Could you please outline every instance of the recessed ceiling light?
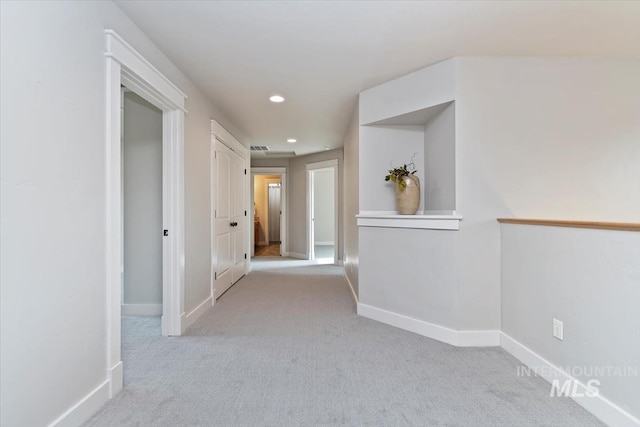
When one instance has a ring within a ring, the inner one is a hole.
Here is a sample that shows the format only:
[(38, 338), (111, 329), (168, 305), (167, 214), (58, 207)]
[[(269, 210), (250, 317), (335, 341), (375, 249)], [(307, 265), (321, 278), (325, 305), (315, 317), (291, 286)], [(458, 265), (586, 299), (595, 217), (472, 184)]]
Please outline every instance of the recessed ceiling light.
[(286, 140), (288, 141), (286, 142), (291, 143), (295, 143), (298, 141), (295, 139), (291, 138)]
[(272, 102), (276, 103), (280, 103), (284, 101), (285, 99), (285, 98), (279, 95), (272, 95), (274, 96), (270, 96), (269, 100)]

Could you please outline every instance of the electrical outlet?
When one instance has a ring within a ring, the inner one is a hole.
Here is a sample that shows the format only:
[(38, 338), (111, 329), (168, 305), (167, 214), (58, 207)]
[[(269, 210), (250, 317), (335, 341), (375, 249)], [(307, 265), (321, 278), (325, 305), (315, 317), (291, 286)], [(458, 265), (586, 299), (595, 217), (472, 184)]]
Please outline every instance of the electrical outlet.
[(563, 340), (563, 322), (559, 320), (555, 319), (553, 319), (553, 336), (559, 340)]

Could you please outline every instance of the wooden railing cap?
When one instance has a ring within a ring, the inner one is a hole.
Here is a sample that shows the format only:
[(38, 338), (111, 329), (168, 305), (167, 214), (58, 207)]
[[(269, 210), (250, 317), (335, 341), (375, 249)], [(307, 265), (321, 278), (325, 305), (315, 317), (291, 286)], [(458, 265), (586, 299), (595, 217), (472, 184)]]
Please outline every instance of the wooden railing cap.
[(640, 232), (640, 223), (610, 222), (581, 221), (563, 220), (535, 219), (507, 218), (497, 218), (498, 222), (502, 223), (546, 226), (565, 227), (579, 228), (602, 229)]

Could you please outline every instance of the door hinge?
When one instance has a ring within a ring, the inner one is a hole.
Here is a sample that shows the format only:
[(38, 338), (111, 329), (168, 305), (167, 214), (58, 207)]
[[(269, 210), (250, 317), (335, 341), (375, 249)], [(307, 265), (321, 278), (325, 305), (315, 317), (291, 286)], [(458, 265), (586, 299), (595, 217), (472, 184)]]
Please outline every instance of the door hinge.
[(244, 212), (244, 216), (247, 216), (247, 212), (246, 209)]
[(167, 237), (169, 234), (168, 229), (164, 229), (163, 232), (163, 236)]
[(247, 175), (247, 169), (244, 169), (244, 174)]
[(214, 272), (214, 280), (217, 280), (217, 272)]
[(246, 252), (244, 255), (244, 259), (247, 259), (247, 255)]

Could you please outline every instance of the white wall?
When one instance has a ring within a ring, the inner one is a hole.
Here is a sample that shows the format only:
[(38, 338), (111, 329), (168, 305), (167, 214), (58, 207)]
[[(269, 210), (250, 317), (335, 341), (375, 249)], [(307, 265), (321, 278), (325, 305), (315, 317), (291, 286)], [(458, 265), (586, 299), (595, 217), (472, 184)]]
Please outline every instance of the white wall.
[[(48, 425), (106, 381), (105, 185), (105, 28), (112, 28), (188, 95), (185, 131), (186, 310), (190, 311), (210, 295), (209, 206), (209, 120), (212, 116), (242, 140), (242, 135), (112, 2), (45, 2), (0, 2), (1, 182), (1, 330), (2, 342), (0, 358), (1, 398), (0, 424), (4, 426)], [(106, 396), (100, 393), (91, 404), (100, 404)]]
[[(600, 380), (599, 390), (602, 395), (640, 419), (640, 377), (637, 373), (640, 368), (640, 330), (638, 323), (640, 316), (640, 233), (634, 232), (502, 224), (501, 231), (502, 276), (502, 331), (556, 366), (563, 368), (570, 367), (572, 375), (585, 384), (592, 378)], [(595, 368), (617, 367), (622, 369), (635, 368), (636, 375), (593, 375)], [(552, 337), (552, 322), (554, 318), (564, 322), (564, 341)]]
[(455, 91), (455, 72), (456, 60), (452, 59), (441, 62), (414, 72), (364, 91), (360, 95), (359, 125), (371, 124), (375, 122), (422, 109), (426, 107), (442, 104), (453, 100)]
[(335, 199), (335, 183), (333, 170), (319, 170), (314, 172), (314, 244), (335, 244)]
[(343, 217), (344, 239), (344, 265), (346, 277), (351, 285), (356, 296), (358, 295), (358, 274), (359, 262), (358, 229), (355, 217), (359, 212), (359, 109), (357, 103), (345, 135), (344, 144), (344, 163), (343, 202), (344, 210)]
[[(408, 115), (426, 110), (435, 102), (455, 101), (455, 111), (445, 110), (455, 121), (455, 209), (463, 215), (460, 231), (452, 233), (456, 245), (443, 245), (443, 249), (455, 251), (454, 267), (458, 274), (454, 282), (444, 275), (431, 277), (439, 283), (455, 283), (456, 313), (445, 318), (455, 319), (454, 330), (496, 330), (500, 328), (500, 250), (499, 227), (495, 219), (503, 216), (622, 221), (637, 221), (640, 216), (640, 102), (639, 60), (573, 59), (551, 58), (455, 58), (366, 91), (360, 96), (360, 210), (385, 210), (384, 206), (393, 206), (391, 196), (384, 194), (375, 179), (385, 173), (380, 159), (407, 149), (395, 140), (405, 138), (399, 127), (387, 126), (392, 119), (406, 121)], [(407, 289), (404, 296), (390, 298), (381, 275), (364, 271), (369, 268), (392, 268), (393, 264), (386, 256), (365, 250), (362, 245), (389, 239), (387, 244), (395, 248), (403, 241), (402, 232), (360, 229), (360, 293), (363, 303), (374, 300), (384, 305), (377, 308), (397, 310), (398, 314), (415, 315), (414, 305), (417, 289)], [(414, 256), (423, 263), (415, 268), (427, 272), (432, 258)], [(418, 231), (425, 241), (431, 238), (431, 232)], [(432, 286), (424, 280), (414, 283), (416, 287)], [(427, 126), (424, 133), (439, 133), (438, 129)], [(420, 319), (436, 318), (437, 313), (426, 313)], [(444, 71), (456, 74), (453, 81)], [(411, 247), (419, 247), (419, 243), (411, 241)], [(452, 156), (449, 149), (444, 157)]]
[[(360, 126), (360, 141), (366, 141), (366, 148), (361, 149), (359, 153), (360, 160), (359, 169), (360, 178), (359, 186), (360, 211), (396, 211), (395, 188), (393, 182), (383, 180), (390, 169), (410, 163), (413, 159), (421, 185), (424, 181), (424, 126), (414, 125), (404, 125), (402, 126)], [(424, 197), (421, 197), (418, 210), (422, 212), (424, 205)]]
[[(134, 93), (124, 92), (123, 132), (123, 225), (124, 229), (123, 314), (149, 314), (159, 307), (161, 315), (163, 262), (162, 233), (163, 226), (162, 215), (162, 112)], [(140, 304), (152, 310), (139, 310)]]
[(424, 172), (425, 178), (423, 182), (424, 206), (425, 211), (444, 210), (455, 210), (455, 104), (451, 103), (434, 117), (425, 125), (424, 140), (425, 149)]
[(640, 81), (636, 78), (640, 71), (640, 60), (534, 58), (458, 58), (456, 85), (456, 209), (464, 215), (459, 238), (461, 283), (459, 295), (461, 303), (460, 322), (461, 328), (496, 327), (499, 323), (499, 311), (500, 251), (498, 217), (550, 218), (554, 219), (618, 221), (637, 221), (640, 217), (640, 102)]
[(361, 227), (359, 231), (359, 301), (364, 304), (434, 324), (457, 329), (457, 289), (458, 271), (456, 267), (456, 232), (447, 230), (425, 230)]
[(459, 208), (486, 206), (481, 214), (496, 213), (504, 215), (584, 220), (637, 221), (640, 216), (640, 123), (639, 81), (640, 59), (484, 58), (458, 58), (456, 121), (457, 162), (456, 169)]

